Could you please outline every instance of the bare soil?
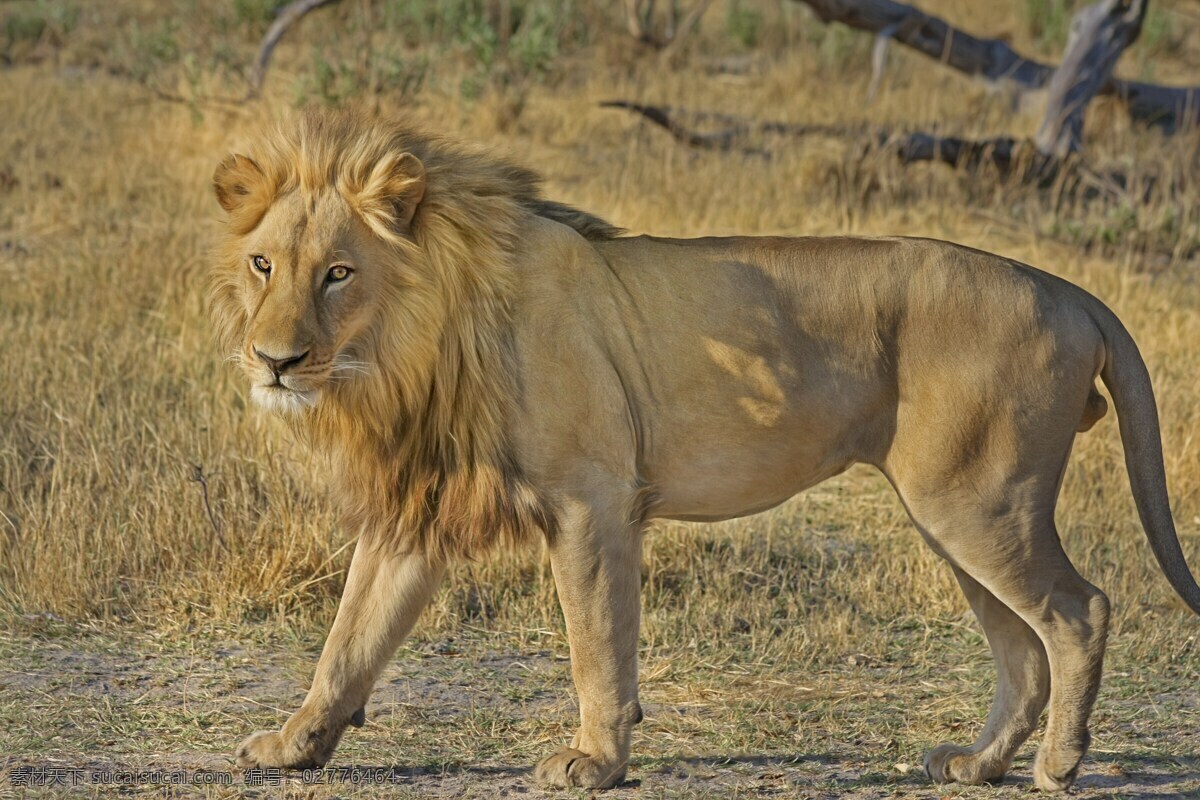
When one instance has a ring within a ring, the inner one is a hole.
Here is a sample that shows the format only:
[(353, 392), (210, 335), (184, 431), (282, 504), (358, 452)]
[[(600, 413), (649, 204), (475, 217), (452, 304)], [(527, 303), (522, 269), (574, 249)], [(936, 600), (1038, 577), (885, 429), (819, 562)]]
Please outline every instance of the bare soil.
[[(0, 638), (0, 795), (145, 795), (225, 797), (508, 797), (577, 796), (581, 793), (544, 791), (531, 780), (531, 764), (569, 734), (575, 716), (568, 662), (555, 641), (543, 648), (515, 645), (484, 632), (452, 640), (426, 641), (404, 650), (388, 667), (373, 696), (364, 729), (348, 731), (334, 762), (322, 774), (245, 774), (232, 767), (230, 754), (242, 736), (254, 729), (277, 725), (298, 705), (317, 653), (313, 642), (238, 642), (200, 637), (188, 646), (147, 636), (65, 635), (22, 632)], [(727, 688), (744, 687), (746, 695), (732, 702), (701, 686), (690, 701), (650, 680), (644, 693), (647, 721), (641, 726), (627, 782), (605, 797), (972, 798), (1011, 798), (1032, 794), (1029, 746), (1007, 780), (994, 787), (933, 786), (920, 770), (920, 741), (871, 737), (871, 729), (891, 730), (907, 711), (953, 700), (963, 691), (986, 703), (988, 674), (991, 665), (974, 657), (966, 667), (945, 663), (945, 673), (967, 677), (933, 684), (937, 669), (912, 669), (850, 655), (844, 665), (788, 687), (800, 698), (790, 712), (793, 728), (812, 710), (835, 701), (851, 725), (778, 733), (780, 709), (768, 696), (788, 695), (780, 676), (748, 669)], [(1200, 759), (1186, 754), (1200, 751), (1200, 688), (1120, 671), (1109, 674), (1093, 727), (1097, 739), (1076, 787), (1080, 796), (1138, 798), (1200, 797)], [(148, 772), (198, 782), (197, 771), (231, 782), (230, 786), (153, 785)], [(979, 721), (943, 731), (953, 739), (968, 739)], [(755, 703), (771, 736), (755, 730)]]

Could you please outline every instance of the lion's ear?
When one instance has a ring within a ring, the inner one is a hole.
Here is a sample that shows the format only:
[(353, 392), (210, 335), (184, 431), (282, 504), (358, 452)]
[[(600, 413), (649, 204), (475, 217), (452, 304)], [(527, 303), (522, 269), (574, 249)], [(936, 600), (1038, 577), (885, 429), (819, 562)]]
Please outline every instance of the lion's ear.
[(356, 193), (356, 204), (360, 213), (368, 224), (384, 235), (398, 231), (407, 232), (411, 229), (413, 218), (425, 194), (426, 185), (425, 168), (421, 161), (411, 153), (390, 154), (377, 162)]
[(265, 176), (256, 162), (245, 156), (238, 154), (232, 154), (224, 159), (216, 168), (213, 178), (213, 185), (218, 202), (226, 212), (233, 214), (265, 187)]

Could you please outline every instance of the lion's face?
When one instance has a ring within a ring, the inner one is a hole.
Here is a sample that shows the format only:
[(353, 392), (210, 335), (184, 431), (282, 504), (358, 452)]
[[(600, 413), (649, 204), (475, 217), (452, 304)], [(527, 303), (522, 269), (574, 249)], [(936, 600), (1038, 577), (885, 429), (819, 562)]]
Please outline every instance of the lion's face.
[(370, 368), (356, 344), (360, 336), (371, 327), (383, 288), (378, 248), (341, 196), (331, 192), (317, 200), (312, 208), (298, 192), (274, 202), (258, 227), (243, 239), (242, 296), (248, 322), (236, 357), (251, 381), (251, 398), (261, 406), (277, 411), (294, 411), (315, 405), (331, 381), (348, 380)]
[(215, 179), (219, 202), (230, 212), (232, 235), (225, 245), (221, 275), (215, 296), (222, 316), (230, 359), (239, 362), (250, 382), (252, 401), (269, 410), (294, 414), (316, 407), (323, 397), (371, 374), (377, 357), (379, 319), (383, 306), (407, 280), (397, 268), (395, 231), (412, 218), (403, 214), (406, 185), (394, 186), (398, 166), (410, 171), (421, 166), (414, 160), (383, 165), (385, 176), (367, 175), (366, 185), (329, 187), (316, 190), (274, 190), (255, 162), (238, 155), (221, 164)]

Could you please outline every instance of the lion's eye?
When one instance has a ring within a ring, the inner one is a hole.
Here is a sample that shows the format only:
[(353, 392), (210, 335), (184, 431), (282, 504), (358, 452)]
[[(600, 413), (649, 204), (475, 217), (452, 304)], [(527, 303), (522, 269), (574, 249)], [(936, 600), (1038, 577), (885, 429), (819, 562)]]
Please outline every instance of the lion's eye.
[(352, 271), (350, 268), (343, 265), (336, 265), (329, 269), (326, 279), (327, 283), (334, 283), (346, 280), (350, 275)]
[(265, 276), (269, 276), (272, 268), (271, 262), (265, 257), (261, 255), (256, 255), (252, 257), (252, 265), (255, 270), (261, 273)]

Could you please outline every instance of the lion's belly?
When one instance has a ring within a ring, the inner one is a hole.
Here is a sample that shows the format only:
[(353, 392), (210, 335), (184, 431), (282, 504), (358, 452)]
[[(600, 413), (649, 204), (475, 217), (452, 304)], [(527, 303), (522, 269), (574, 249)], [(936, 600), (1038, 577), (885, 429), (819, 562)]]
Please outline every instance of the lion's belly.
[(697, 484), (684, 491), (669, 491), (667, 497), (653, 507), (650, 517), (693, 522), (716, 522), (756, 514), (770, 509), (781, 504), (799, 492), (845, 470), (850, 464), (845, 464), (829, 470), (823, 474), (783, 486), (775, 487), (775, 491), (767, 491), (768, 487), (760, 483), (745, 487), (743, 491), (737, 491), (726, 483), (720, 486)]
[(715, 521), (754, 514), (780, 504), (799, 492), (843, 471), (856, 460), (846, 445), (849, 438), (834, 431), (815, 431), (805, 425), (793, 424), (770, 430), (728, 429), (716, 438), (680, 436), (647, 465), (646, 477), (653, 487), (658, 501), (651, 511), (653, 517), (692, 521)]

